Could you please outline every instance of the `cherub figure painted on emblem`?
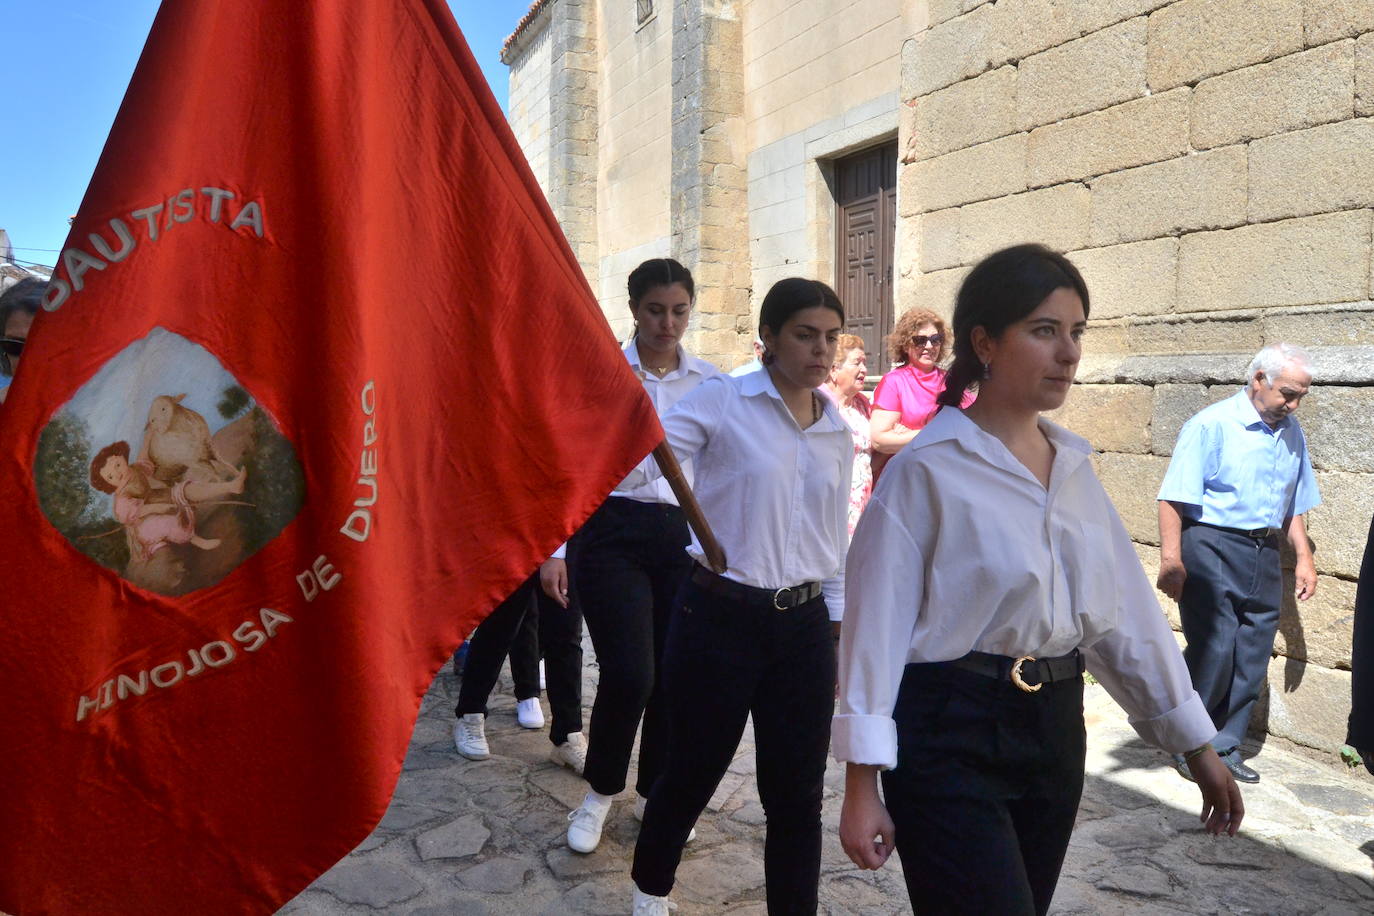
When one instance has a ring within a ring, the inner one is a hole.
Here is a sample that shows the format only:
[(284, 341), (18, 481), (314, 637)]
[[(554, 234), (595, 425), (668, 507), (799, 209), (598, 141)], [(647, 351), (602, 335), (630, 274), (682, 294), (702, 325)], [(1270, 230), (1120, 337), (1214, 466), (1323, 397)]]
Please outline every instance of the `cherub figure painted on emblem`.
[(99, 367), (53, 415), (40, 434), (33, 481), (43, 514), (77, 551), (134, 586), (156, 594), (175, 597), (214, 586), (280, 535), (304, 503), (305, 481), (295, 450), (276, 420), (221, 360), (200, 344), (162, 328), (153, 328)]
[(93, 487), (112, 496), (114, 517), (123, 525), (129, 536), (131, 555), (144, 560), (170, 544), (189, 544), (203, 550), (213, 550), (222, 544), (221, 539), (200, 537), (195, 530), (196, 504), (220, 500), (243, 493), (247, 470), (239, 469), (229, 481), (203, 482), (191, 479), (180, 480), (169, 486), (154, 475), (152, 465), (144, 461), (129, 463), (129, 444), (122, 441), (106, 446), (92, 459), (90, 480)]

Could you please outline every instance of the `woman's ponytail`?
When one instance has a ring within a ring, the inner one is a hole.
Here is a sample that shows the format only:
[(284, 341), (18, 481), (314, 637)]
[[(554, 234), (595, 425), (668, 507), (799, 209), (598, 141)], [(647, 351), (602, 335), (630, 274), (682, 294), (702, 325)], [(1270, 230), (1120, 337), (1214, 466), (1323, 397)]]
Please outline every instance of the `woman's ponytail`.
[(937, 398), (937, 405), (956, 407), (960, 405), (969, 387), (976, 384), (982, 374), (982, 367), (974, 354), (961, 352), (956, 342), (955, 358), (946, 375), (943, 389)]

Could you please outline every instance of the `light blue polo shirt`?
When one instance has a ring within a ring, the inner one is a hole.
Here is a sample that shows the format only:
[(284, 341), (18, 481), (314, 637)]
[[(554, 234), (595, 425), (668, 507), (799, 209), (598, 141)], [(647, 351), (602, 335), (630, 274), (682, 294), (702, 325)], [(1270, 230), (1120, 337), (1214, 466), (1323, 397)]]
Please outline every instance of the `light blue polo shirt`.
[(1273, 429), (1262, 420), (1244, 388), (1231, 397), (1207, 407), (1188, 420), (1182, 428), (1157, 499), (1180, 503), (1183, 517), (1213, 525), (1238, 529), (1281, 528), (1288, 517), (1304, 514), (1321, 502), (1302, 430), (1293, 416), (1286, 417)]

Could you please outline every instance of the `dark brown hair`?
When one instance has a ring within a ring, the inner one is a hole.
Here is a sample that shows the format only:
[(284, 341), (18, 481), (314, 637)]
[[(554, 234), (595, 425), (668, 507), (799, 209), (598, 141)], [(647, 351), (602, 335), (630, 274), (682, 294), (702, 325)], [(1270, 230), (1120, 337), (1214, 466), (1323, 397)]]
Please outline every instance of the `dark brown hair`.
[(658, 286), (670, 286), (676, 283), (682, 284), (690, 299), (694, 299), (694, 283), (691, 273), (679, 262), (670, 258), (654, 258), (641, 263), (628, 275), (627, 288), (629, 299), (636, 303), (651, 289)]
[(111, 494), (115, 492), (115, 488), (99, 475), (109, 457), (119, 456), (128, 464), (130, 453), (130, 445), (124, 441), (118, 441), (103, 448), (97, 453), (91, 463), (90, 470), (90, 484), (99, 491)]
[(48, 282), (37, 278), (30, 277), (18, 281), (5, 290), (0, 296), (0, 333), (11, 315), (17, 313), (36, 315), (41, 305), (42, 297), (48, 286)]
[[(834, 290), (824, 282), (803, 278), (793, 277), (779, 280), (770, 288), (761, 305), (759, 323), (759, 338), (762, 339), (763, 328), (768, 327), (773, 334), (778, 334), (785, 323), (797, 312), (814, 307), (826, 307), (837, 313), (843, 326), (845, 315), (843, 306)], [(771, 355), (765, 351), (764, 358), (765, 364), (771, 361)]]
[(1007, 248), (990, 255), (976, 265), (960, 285), (953, 317), (953, 362), (946, 377), (944, 389), (937, 400), (941, 406), (958, 406), (968, 388), (976, 385), (983, 375), (983, 367), (972, 346), (972, 329), (981, 326), (990, 337), (997, 339), (1011, 325), (1026, 318), (1056, 289), (1072, 289), (1081, 299), (1085, 319), (1090, 309), (1088, 289), (1078, 269), (1064, 256), (1040, 244), (1024, 244)]

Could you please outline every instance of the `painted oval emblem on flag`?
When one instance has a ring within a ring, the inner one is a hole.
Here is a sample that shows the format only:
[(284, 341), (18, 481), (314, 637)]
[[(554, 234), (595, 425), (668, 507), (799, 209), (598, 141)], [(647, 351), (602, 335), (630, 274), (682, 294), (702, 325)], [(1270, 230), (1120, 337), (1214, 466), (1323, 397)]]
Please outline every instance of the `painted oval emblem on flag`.
[(35, 480), (40, 506), (51, 523), (82, 553), (137, 586), (163, 595), (180, 595), (215, 584), (279, 534), (298, 513), (304, 498), (304, 479), (293, 446), (254, 399), (209, 351), (181, 336), (159, 327), (112, 358), (55, 413), (41, 433), (35, 463)]

